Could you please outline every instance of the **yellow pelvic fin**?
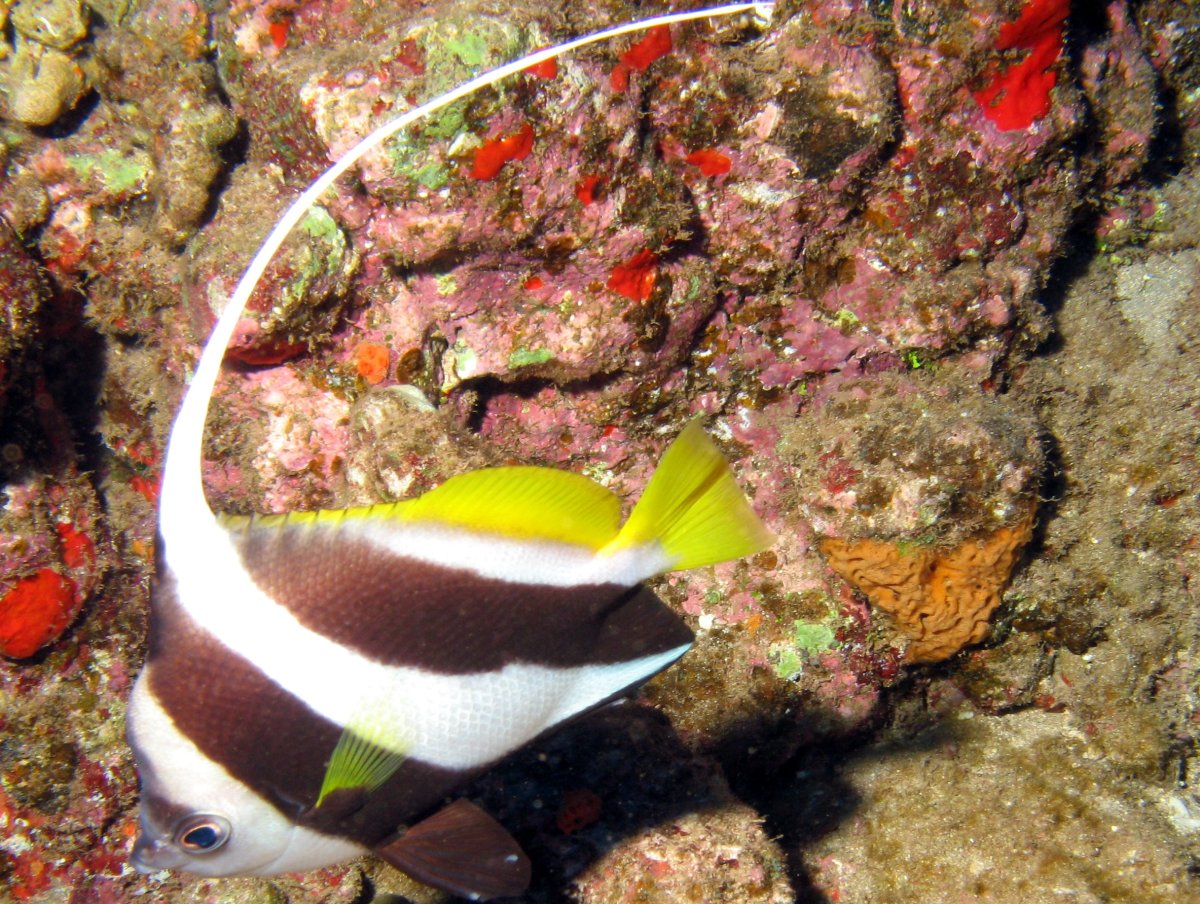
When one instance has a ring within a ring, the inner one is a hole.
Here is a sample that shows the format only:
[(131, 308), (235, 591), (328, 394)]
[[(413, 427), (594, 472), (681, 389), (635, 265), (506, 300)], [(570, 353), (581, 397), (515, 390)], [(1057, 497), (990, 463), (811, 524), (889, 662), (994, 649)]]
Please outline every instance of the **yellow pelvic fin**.
[(724, 457), (704, 432), (699, 421), (693, 421), (680, 434), (667, 450), (644, 492), (618, 536), (606, 551), (612, 551), (657, 541), (674, 561), (670, 570), (682, 570), (739, 558), (762, 550), (774, 543), (774, 537), (761, 522), (736, 482)]
[(405, 753), (408, 743), (397, 721), (384, 710), (378, 710), (374, 717), (366, 715), (352, 719), (344, 728), (329, 762), (315, 806), (319, 807), (329, 794), (342, 789), (363, 789), (370, 792), (379, 788), (399, 769), (406, 757)]

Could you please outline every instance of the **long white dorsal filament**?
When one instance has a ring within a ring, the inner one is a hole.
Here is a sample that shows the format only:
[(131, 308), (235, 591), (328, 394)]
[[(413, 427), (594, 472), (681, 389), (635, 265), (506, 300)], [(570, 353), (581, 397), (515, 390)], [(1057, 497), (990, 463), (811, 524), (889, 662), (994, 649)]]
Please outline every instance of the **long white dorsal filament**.
[(209, 336), (171, 432), (165, 457), (160, 504), (160, 532), (164, 538), (184, 537), (197, 526), (196, 519), (209, 510), (204, 493), (201, 468), (204, 425), (224, 354), (238, 321), (267, 266), (293, 228), (323, 193), (365, 154), (401, 129), (483, 88), (540, 63), (591, 44), (662, 25), (753, 12), (760, 20), (769, 20), (774, 4), (769, 2), (747, 2), (668, 14), (617, 26), (538, 51), (474, 77), (442, 95), (408, 111), (378, 127), (337, 160), (290, 205), (267, 236), (247, 268)]

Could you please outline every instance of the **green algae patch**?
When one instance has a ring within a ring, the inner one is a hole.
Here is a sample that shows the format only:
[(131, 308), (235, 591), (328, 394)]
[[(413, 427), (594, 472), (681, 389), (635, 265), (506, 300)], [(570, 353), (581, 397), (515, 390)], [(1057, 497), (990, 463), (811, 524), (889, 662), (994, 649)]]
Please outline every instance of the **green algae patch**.
[(440, 274), (435, 277), (436, 287), (438, 294), (442, 296), (448, 296), (452, 295), (458, 291), (458, 287), (457, 282), (453, 274)]
[[(484, 16), (452, 16), (424, 21), (410, 29), (405, 38), (419, 44), (425, 59), (425, 73), (422, 86), (415, 96), (418, 103), (441, 95), (479, 73), (520, 56), (541, 43), (530, 31), (502, 18)], [(457, 156), (479, 140), (476, 136), (484, 132), (491, 117), (501, 110), (510, 87), (499, 83), (468, 99), (460, 100), (430, 114), (417, 128), (391, 137), (384, 145), (394, 176), (412, 181), (428, 191), (439, 191), (452, 181), (456, 166), (446, 155)]]
[(298, 223), (301, 233), (310, 238), (299, 242), (292, 255), (292, 277), (281, 286), (280, 296), (285, 308), (293, 308), (306, 302), (311, 302), (344, 292), (343, 284), (357, 268), (358, 259), (341, 228), (329, 213), (321, 206), (313, 206)]
[(828, 623), (795, 620), (790, 641), (772, 644), (768, 652), (768, 657), (774, 667), (776, 673), (782, 680), (791, 680), (802, 672), (806, 661), (810, 658), (833, 649), (836, 642), (835, 630)]
[(340, 230), (333, 218), (323, 207), (313, 206), (306, 213), (299, 225), (308, 235), (325, 240), (337, 242), (341, 239)]
[(393, 174), (398, 178), (409, 179), (432, 191), (440, 189), (450, 182), (451, 166), (441, 158), (439, 150), (433, 149), (431, 140), (454, 139), (465, 126), (462, 110), (451, 108), (442, 115), (431, 118), (420, 136), (404, 136), (391, 138), (384, 146)]
[(834, 314), (834, 323), (837, 329), (844, 335), (848, 335), (858, 329), (861, 323), (858, 317), (853, 312), (843, 307)]
[[(357, 262), (342, 230), (325, 208), (314, 205), (300, 221), (299, 225), (303, 232), (314, 239), (313, 246), (304, 250), (298, 291), (305, 291), (309, 282), (328, 274), (335, 274), (346, 266), (355, 267)], [(323, 246), (324, 252), (323, 260), (320, 252)]]
[(426, 56), (426, 90), (435, 95), (485, 69), (494, 67), (517, 57), (528, 50), (529, 38), (516, 24), (492, 17), (473, 17), (469, 19), (449, 17), (427, 23), (409, 34), (421, 43)]
[(473, 67), (479, 67), (488, 57), (488, 45), (486, 41), (480, 34), (466, 33), (454, 37), (447, 40), (445, 48), (463, 64)]
[(546, 363), (553, 358), (553, 354), (549, 349), (543, 348), (530, 349), (516, 348), (509, 356), (507, 362), (509, 368), (513, 369)]
[(115, 195), (139, 194), (146, 191), (150, 173), (150, 167), (135, 158), (126, 156), (116, 149), (108, 149), (96, 154), (79, 154), (67, 155), (65, 159), (68, 166), (79, 179), (97, 180), (109, 192)]
[(437, 190), (443, 187), (449, 182), (450, 176), (449, 170), (445, 165), (435, 162), (428, 162), (407, 173), (413, 179), (423, 186), (431, 190)]
[(829, 625), (824, 623), (811, 623), (798, 620), (794, 622), (793, 641), (800, 650), (812, 654), (823, 652), (833, 647), (835, 639), (835, 633)]

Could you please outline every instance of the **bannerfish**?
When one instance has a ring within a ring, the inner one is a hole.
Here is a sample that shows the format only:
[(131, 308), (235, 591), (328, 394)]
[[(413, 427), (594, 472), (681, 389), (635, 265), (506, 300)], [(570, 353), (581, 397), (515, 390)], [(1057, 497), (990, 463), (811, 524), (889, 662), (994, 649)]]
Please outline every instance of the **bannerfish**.
[[(169, 435), (160, 496), (158, 569), (152, 588), (148, 658), (134, 686), (127, 713), (127, 734), (141, 779), (140, 830), (130, 860), (142, 873), (174, 868), (206, 876), (267, 875), (318, 868), (371, 852), (419, 880), (474, 900), (522, 893), (532, 870), (519, 845), (494, 818), (454, 793), (508, 755), (557, 726), (625, 693), (683, 656), (693, 640), (689, 628), (643, 584), (652, 576), (751, 555), (772, 541), (698, 421), (686, 427), (668, 449), (625, 523), (615, 494), (580, 474), (533, 466), (491, 468), (460, 475), (415, 499), (341, 510), (244, 517), (213, 513), (200, 478), (203, 427), (228, 341), (266, 264), (309, 204), (362, 153), (404, 124), (450, 101), (439, 99), (376, 131), (337, 163), (290, 207), (258, 252), (213, 328)], [(473, 80), (494, 79), (545, 59), (543, 51)], [(694, 12), (650, 20), (645, 26), (702, 15)]]

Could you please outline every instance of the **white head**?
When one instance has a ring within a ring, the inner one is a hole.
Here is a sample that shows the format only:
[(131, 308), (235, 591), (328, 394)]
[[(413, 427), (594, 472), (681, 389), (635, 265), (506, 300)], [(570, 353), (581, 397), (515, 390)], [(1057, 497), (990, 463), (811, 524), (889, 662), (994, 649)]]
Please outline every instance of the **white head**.
[(299, 826), (209, 758), (178, 730), (149, 688), (148, 667), (136, 684), (130, 702), (128, 740), (135, 754), (141, 781), (140, 832), (130, 860), (141, 873), (175, 868), (203, 876), (268, 875), (319, 868), (360, 855), (366, 850), (353, 842)]

